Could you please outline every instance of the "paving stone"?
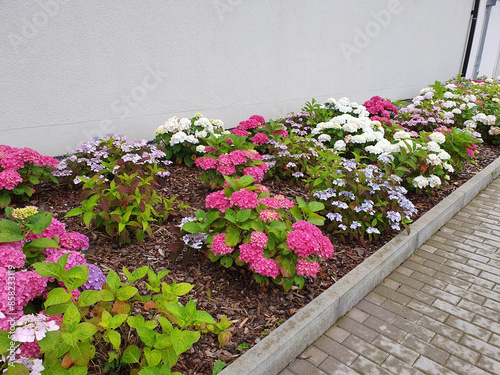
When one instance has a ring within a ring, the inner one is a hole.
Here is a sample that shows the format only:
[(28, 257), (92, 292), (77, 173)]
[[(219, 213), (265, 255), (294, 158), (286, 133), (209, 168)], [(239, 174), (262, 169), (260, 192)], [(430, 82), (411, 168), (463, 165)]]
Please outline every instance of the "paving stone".
[(490, 338), (488, 342), (493, 345), (500, 347), (500, 335), (493, 333)]
[(447, 258), (440, 256), (436, 255), (435, 253), (431, 253), (423, 250), (419, 249), (414, 253), (421, 257), (426, 259), (429, 260), (433, 261), (437, 263), (443, 264), (446, 262)]
[(336, 359), (331, 357), (328, 357), (317, 367), (328, 375), (359, 375), (358, 373)]
[(380, 334), (372, 343), (373, 345), (408, 364), (411, 365), (415, 362), (419, 355), (419, 353), (412, 350)]
[(425, 244), (436, 248), (438, 249), (442, 249), (446, 250), (449, 249), (452, 253), (455, 248), (454, 246), (448, 245), (447, 244), (448, 240), (444, 241), (446, 242), (439, 241), (435, 241), (433, 237), (430, 238), (430, 239), (425, 242)]
[(492, 333), (485, 329), (458, 318), (454, 316), (450, 315), (444, 323), (448, 325), (456, 328), (470, 335), (478, 338), (486, 342), (491, 337)]
[[(437, 299), (433, 302), (432, 306), (442, 310), (452, 315), (454, 315), (460, 318), (470, 322), (474, 318), (474, 314), (469, 311), (446, 302), (439, 299)], [(462, 300), (459, 304), (459, 306), (462, 302), (466, 300)]]
[(500, 358), (500, 348), (496, 347), (476, 338), (469, 335), (465, 334), (461, 339), (459, 343), (470, 348), (475, 351), (483, 355), (487, 356), (491, 358)]
[(402, 341), (401, 344), (416, 352), (429, 358), (435, 362), (443, 365), (451, 355), (444, 350), (437, 348), (437, 347), (419, 339), (411, 335), (407, 335)]
[(488, 330), (495, 333), (500, 334), (500, 324), (493, 321), (484, 317), (477, 315), (473, 319), (472, 323)]
[(315, 366), (317, 366), (322, 362), (328, 357), (328, 355), (314, 346), (309, 346), (300, 356), (301, 358), (299, 359), (303, 359)]
[(500, 313), (485, 307), (466, 300), (461, 300), (457, 306), (461, 308), (463, 308), (475, 314), (483, 316), (487, 318), (498, 322), (500, 319)]
[(476, 363), (479, 357), (479, 353), (472, 350), (465, 346), (448, 339), (438, 334), (431, 340), (431, 344), (432, 344), (448, 352), (449, 353), (462, 359), (473, 365)]
[(488, 239), (484, 241), (484, 244), (490, 245), (496, 247), (498, 249), (500, 249), (500, 242), (494, 240)]
[(476, 250), (475, 253), (495, 260), (500, 261), (500, 254), (495, 253), (494, 251), (482, 249), (483, 248), (480, 248)]
[[(453, 276), (460, 270), (455, 267), (449, 267), (448, 264), (441, 264), (430, 260), (426, 260), (423, 265), (430, 268), (440, 272), (443, 273)], [(456, 264), (460, 264), (461, 263), (455, 262)]]
[(483, 356), (481, 356), (476, 365), (478, 367), (490, 373), (491, 374), (500, 374), (500, 362), (497, 361), (493, 359)]
[(475, 293), (488, 299), (494, 300), (500, 302), (500, 289), (497, 291), (475, 285), (474, 285), (468, 290), (472, 293)]
[(480, 255), (475, 252), (471, 252), (460, 249), (455, 250), (455, 255), (459, 256), (465, 259), (472, 259), (481, 262), (486, 263), (491, 260), (490, 259), (490, 258)]
[(411, 299), (411, 298), (407, 296), (392, 290), (385, 287), (381, 284), (379, 284), (374, 290), (376, 293), (382, 296), (404, 305), (406, 305)]
[(454, 371), (458, 374), (463, 375), (493, 375), (487, 373), (479, 368), (470, 364), (463, 360), (452, 355), (444, 366)]
[[(359, 302), (358, 305), (350, 310), (346, 315), (347, 316), (353, 320), (359, 323), (363, 323), (369, 316), (370, 315), (361, 310), (363, 309), (359, 309)], [(372, 305), (375, 306), (377, 305)]]
[(420, 356), (415, 363), (414, 367), (422, 371), (426, 374), (431, 375), (456, 375), (456, 373), (450, 370), (423, 356)]
[(415, 368), (408, 365), (402, 361), (398, 359), (393, 356), (389, 356), (382, 366), (388, 369), (391, 373), (399, 375), (425, 375)]
[(391, 322), (391, 324), (405, 332), (409, 333), (425, 341), (430, 341), (435, 334), (435, 333), (420, 325), (413, 323), (402, 317), (398, 316)]
[(353, 334), (360, 338), (369, 342), (373, 341), (378, 334), (374, 331), (365, 326), (358, 323), (348, 318), (344, 317), (337, 322), (338, 326), (344, 329), (344, 330)]
[(423, 251), (430, 252), (428, 253), (433, 253), (439, 248), (430, 245), (426, 243), (422, 245), (421, 245), (420, 249)]
[(421, 273), (425, 274), (429, 276), (433, 276), (436, 272), (436, 270), (408, 260), (406, 261), (405, 262), (405, 266), (410, 269), (414, 271), (417, 271)]
[(393, 339), (394, 341), (398, 342), (402, 340), (406, 334), (406, 333), (384, 321), (381, 320), (371, 315), (363, 324), (363, 325), (388, 337)]
[(286, 369), (282, 371), (277, 375), (296, 375), (290, 371), (287, 369)]
[(397, 291), (398, 292), (404, 294), (413, 299), (415, 299), (424, 303), (428, 305), (431, 305), (436, 298), (431, 295), (427, 294), (405, 285), (401, 285), (400, 289), (399, 287)]
[(392, 375), (378, 365), (361, 356), (360, 356), (351, 364), (350, 368), (354, 370), (363, 375)]
[[(438, 272), (433, 276), (437, 279), (464, 289), (468, 289), (472, 284), (471, 282), (464, 280), (457, 276), (461, 274), (459, 271), (455, 277)], [(474, 276), (461, 272), (471, 278), (474, 278)]]
[(370, 292), (367, 296), (364, 297), (364, 300), (366, 300), (374, 304), (379, 306), (386, 301), (387, 298), (378, 294), (374, 292)]
[[(361, 300), (356, 306), (360, 311), (361, 309), (366, 317), (363, 321), (371, 315), (379, 318), (389, 323), (395, 318), (396, 314), (373, 304), (365, 300)], [(358, 321), (360, 324), (364, 322)]]
[(497, 268), (500, 268), (500, 261), (498, 260), (492, 259), (488, 259), (487, 264)]
[(487, 239), (489, 239), (493, 241), (498, 241), (498, 237), (497, 235), (481, 231), (482, 230), (475, 230), (473, 234), (477, 237), (481, 237)]
[(407, 308), (408, 307), (422, 314), (432, 318), (438, 321), (443, 322), (445, 321), (449, 314), (443, 311), (433, 307), (427, 305), (419, 301), (413, 300), (407, 304)]
[(486, 249), (491, 251), (495, 251), (496, 247), (488, 244), (475, 241), (468, 239), (463, 243), (480, 248)]
[(485, 264), (481, 262), (479, 262), (475, 260), (469, 260), (467, 264), (472, 267), (474, 267), (490, 273), (497, 274), (500, 272), (500, 269), (494, 266), (489, 264)]
[(369, 343), (353, 335), (352, 335), (344, 341), (343, 345), (355, 352), (375, 363), (381, 365), (385, 360), (389, 354), (381, 350)]
[(482, 296), (470, 291), (467, 291), (461, 288), (455, 286), (451, 284), (448, 284), (444, 290), (447, 292), (465, 299), (471, 301), (475, 303), (482, 304), (486, 301), (486, 297)]
[(452, 253), (452, 251), (440, 248), (436, 250), (434, 254), (442, 257), (446, 259), (450, 259), (460, 263), (464, 264), (467, 262), (468, 258), (461, 256), (457, 254), (457, 249), (454, 249)]
[(459, 271), (462, 271), (476, 276), (481, 272), (478, 269), (452, 260), (447, 260), (444, 265), (451, 269), (458, 270), (458, 271), (451, 274), (450, 272), (450, 275), (454, 275)]
[(494, 287), (495, 283), (493, 282), (480, 277), (474, 276), (470, 274), (464, 272), (460, 272), (455, 276), (458, 278), (467, 281), (471, 284), (475, 285), (480, 286), (487, 289), (491, 289)]
[(400, 265), (395, 271), (404, 275), (408, 277), (410, 277), (414, 270), (408, 268), (403, 265)]
[(470, 233), (472, 233), (474, 232), (474, 228), (469, 228), (465, 226), (460, 224), (456, 224), (452, 222), (448, 222), (445, 227), (455, 231)]
[(402, 305), (391, 300), (386, 300), (381, 306), (381, 307), (398, 315), (412, 322), (416, 322), (422, 315), (419, 313)]
[[(426, 283), (417, 280), (413, 277), (409, 277), (396, 272), (393, 272), (392, 274), (388, 276), (388, 279), (393, 280), (401, 284), (407, 285), (411, 286), (416, 289), (421, 289), (425, 284)], [(415, 275), (415, 271), (413, 275)]]
[(394, 290), (398, 289), (401, 284), (401, 283), (395, 281), (389, 278), (387, 278), (383, 280), (383, 285), (388, 288)]
[(347, 365), (349, 365), (357, 358), (358, 354), (350, 350), (338, 343), (325, 336), (321, 336), (313, 345), (317, 348), (330, 356)]
[(429, 295), (433, 296), (450, 303), (455, 305), (459, 302), (461, 298), (448, 292), (444, 291), (428, 285), (425, 285), (420, 291)]
[(325, 332), (325, 335), (337, 342), (342, 343), (350, 334), (350, 333), (336, 325), (335, 325), (331, 327)]
[(313, 365), (306, 361), (305, 360), (295, 359), (287, 368), (287, 370), (291, 371), (293, 374), (298, 375), (327, 375), (326, 373), (317, 368)]
[(498, 284), (500, 283), (500, 276), (495, 274), (484, 271), (482, 271), (478, 276), (481, 278), (495, 283)]
[[(444, 289), (448, 283), (448, 282), (440, 280), (437, 276), (439, 275), (439, 272), (437, 273), (433, 276), (429, 276), (425, 274), (415, 271), (409, 279), (410, 280), (417, 280), (425, 284), (433, 286), (437, 288)], [(447, 277), (451, 277), (452, 276), (444, 275)]]

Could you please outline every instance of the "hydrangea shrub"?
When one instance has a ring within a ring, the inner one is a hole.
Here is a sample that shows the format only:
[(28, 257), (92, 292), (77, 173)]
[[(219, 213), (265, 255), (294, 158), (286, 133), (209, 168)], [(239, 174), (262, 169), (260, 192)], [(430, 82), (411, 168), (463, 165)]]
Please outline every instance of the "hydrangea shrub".
[(30, 148), (18, 148), (5, 145), (0, 145), (0, 208), (5, 208), (11, 203), (11, 199), (15, 195), (23, 197), (31, 197), (35, 191), (34, 186), (44, 181), (50, 181), (57, 183), (58, 181), (51, 173), (58, 164), (57, 160), (49, 156), (45, 156)]

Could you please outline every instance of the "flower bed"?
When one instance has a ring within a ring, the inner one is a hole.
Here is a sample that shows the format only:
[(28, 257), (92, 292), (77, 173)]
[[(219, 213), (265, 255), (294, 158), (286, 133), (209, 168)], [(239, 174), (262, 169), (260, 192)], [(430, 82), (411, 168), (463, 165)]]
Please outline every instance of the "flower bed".
[[(267, 123), (258, 115), (243, 122), (232, 135), (219, 132), (207, 138), (200, 136), (194, 149), (187, 135), (205, 131), (213, 121), (200, 121), (201, 115), (191, 119), (169, 119), (167, 124), (181, 124), (186, 139), (170, 134), (180, 147), (167, 158), (174, 160), (200, 160), (200, 168), (165, 163), (165, 154), (144, 142), (132, 142), (116, 137), (97, 142), (80, 149), (62, 165), (59, 174), (67, 174), (68, 164), (84, 157), (89, 168), (75, 173), (65, 184), (79, 182), (72, 191), (64, 186), (22, 179), (36, 193), (29, 199), (41, 210), (52, 212), (71, 230), (87, 235), (90, 243), (74, 242), (70, 251), (82, 250), (79, 263), (53, 254), (47, 249), (66, 250), (63, 233), (50, 233), (50, 244), (29, 236), (17, 239), (33, 261), (11, 265), (18, 273), (29, 272), (52, 280), (27, 295), (23, 316), (47, 310), (34, 321), (21, 320), (13, 327), (35, 324), (45, 327), (45, 335), (35, 337), (42, 351), (48, 353), (59, 341), (68, 345), (67, 350), (44, 358), (43, 367), (66, 366), (70, 371), (111, 372), (127, 373), (140, 367), (143, 374), (165, 366), (184, 373), (207, 373), (241, 353), (356, 265), (416, 217), (415, 210), (423, 211), (423, 204), (432, 205), (470, 174), (478, 135), (470, 121), (480, 122), (484, 115), (491, 124), (495, 106), (478, 106), (471, 119), (452, 118), (460, 127), (414, 130), (401, 128), (396, 121), (398, 115), (388, 103), (373, 98), (368, 110), (343, 98), (329, 101), (323, 106), (311, 103), (300, 113)], [(479, 105), (498, 97), (498, 81), (470, 84)], [(103, 292), (88, 292), (82, 287), (87, 281), (97, 285), (105, 281), (100, 276), (86, 277), (92, 268), (86, 262), (99, 266), (107, 276)], [(185, 345), (154, 344), (173, 332), (185, 338)], [(482, 166), (497, 156), (497, 148), (481, 145)], [(424, 96), (445, 97), (447, 84), (424, 90)], [(183, 308), (199, 311), (199, 319), (182, 324)], [(25, 328), (15, 339), (31, 340)], [(467, 173), (450, 172), (446, 162)], [(77, 333), (85, 327), (91, 332), (86, 338)], [(63, 302), (53, 300), (56, 293), (69, 299)], [(331, 130), (326, 138), (313, 129)], [(310, 139), (298, 138), (298, 132), (312, 134)], [(495, 141), (495, 125), (486, 131)], [(209, 159), (217, 162), (210, 168), (202, 168)], [(136, 313), (142, 313), (147, 319), (137, 323)], [(64, 313), (62, 321), (47, 318)], [(23, 203), (16, 197), (13, 202), (20, 208)], [(75, 347), (87, 354), (76, 356)], [(375, 123), (370, 116), (385, 117)], [(480, 101), (480, 85), (486, 96)], [(188, 127), (205, 126), (193, 132)], [(189, 302), (188, 291), (197, 303)], [(371, 152), (370, 145), (383, 151)], [(6, 333), (4, 344), (12, 342)], [(453, 161), (466, 159), (462, 166)], [(28, 355), (39, 354), (33, 347)], [(462, 102), (464, 95), (453, 94)], [(211, 177), (199, 179), (209, 171)], [(136, 338), (116, 341), (118, 337)], [(41, 368), (39, 359), (34, 369)]]

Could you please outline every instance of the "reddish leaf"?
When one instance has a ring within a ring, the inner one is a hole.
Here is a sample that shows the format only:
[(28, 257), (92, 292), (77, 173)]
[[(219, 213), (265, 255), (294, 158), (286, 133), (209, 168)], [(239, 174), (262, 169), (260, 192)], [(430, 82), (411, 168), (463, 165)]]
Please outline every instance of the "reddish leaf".
[(118, 300), (116, 300), (113, 305), (112, 312), (114, 312), (120, 314), (126, 314), (130, 312), (131, 308), (130, 304), (126, 302)]
[(69, 352), (67, 352), (62, 361), (61, 366), (65, 369), (69, 369), (74, 363), (72, 360)]
[(219, 333), (218, 338), (220, 344), (223, 348), (229, 342), (232, 336), (232, 334), (230, 331), (226, 330), (224, 331)]
[(150, 301), (144, 304), (144, 308), (151, 309), (156, 309), (157, 307), (156, 303), (154, 301)]

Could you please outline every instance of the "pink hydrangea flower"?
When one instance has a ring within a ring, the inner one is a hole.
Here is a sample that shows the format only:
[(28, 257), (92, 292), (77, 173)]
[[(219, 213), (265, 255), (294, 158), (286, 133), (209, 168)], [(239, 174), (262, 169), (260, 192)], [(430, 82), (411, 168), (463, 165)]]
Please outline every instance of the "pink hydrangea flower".
[(257, 121), (260, 124), (265, 124), (266, 121), (265, 120), (263, 116), (257, 115), (253, 115), (248, 119), (253, 120)]
[[(233, 163), (226, 163), (224, 160), (224, 163), (220, 163), (220, 160), (219, 163), (217, 167), (217, 172), (218, 170), (221, 174), (229, 176), (235, 173), (236, 173), (236, 169)], [(221, 155), (221, 157), (223, 156), (227, 156), (225, 155)]]
[(258, 187), (258, 190), (255, 191), (258, 193), (265, 193), (269, 192), (269, 190), (266, 186), (259, 184), (255, 184), (256, 187)]
[(236, 206), (242, 209), (253, 209), (259, 205), (259, 201), (256, 193), (245, 189), (234, 192), (229, 199), (230, 203), (230, 207)]
[(20, 357), (27, 358), (39, 358), (41, 357), (40, 348), (36, 341), (32, 342), (25, 342), (21, 345), (19, 349), (20, 351)]
[(275, 195), (274, 199), (279, 202), (280, 207), (283, 208), (290, 209), (294, 206), (294, 202), (291, 201), (285, 198), (283, 195), (279, 194), (280, 195)]
[(60, 249), (59, 251), (52, 254), (45, 259), (45, 262), (56, 263), (62, 255), (69, 253), (69, 254), (65, 268), (66, 271), (78, 265), (86, 265), (86, 260), (84, 254), (78, 251), (69, 250), (65, 249)]
[(297, 254), (302, 257), (306, 257), (315, 254), (320, 250), (320, 246), (316, 238), (313, 233), (307, 231), (299, 230), (294, 230), (288, 234), (287, 243), (287, 247), (292, 250)]
[(22, 244), (21, 240), (16, 242), (8, 242), (0, 243), (0, 267), (4, 267), (7, 268), (11, 266), (15, 268), (20, 268), (24, 266), (26, 257), (22, 250)]
[(206, 197), (206, 207), (210, 209), (213, 208), (217, 209), (224, 213), (227, 208), (229, 208), (229, 200), (225, 197), (224, 192), (224, 190), (220, 190), (210, 194)]
[(55, 322), (43, 314), (33, 315), (35, 314), (28, 314), (30, 315), (25, 315), (16, 321), (16, 325), (17, 327), (14, 331), (12, 336), (13, 340), (20, 342), (34, 342), (35, 340), (40, 341), (45, 337), (47, 332), (51, 331), (55, 331), (59, 329)]
[(228, 247), (225, 241), (226, 233), (221, 233), (213, 237), (214, 238), (211, 247), (211, 249), (214, 255), (219, 255), (219, 254), (223, 255), (234, 252), (234, 247)]
[(312, 224), (306, 221), (302, 220), (292, 224), (292, 228), (293, 230), (297, 230), (309, 232), (313, 233), (313, 235), (317, 236), (321, 236), (322, 234), (321, 230), (319, 228)]
[(13, 152), (7, 155), (6, 155), (1, 159), (0, 166), (5, 169), (10, 169), (14, 170), (23, 168), (24, 166), (24, 161), (19, 152)]
[(48, 156), (41, 156), (40, 163), (40, 165), (45, 166), (49, 166), (53, 168), (55, 168), (58, 166), (59, 162), (58, 160), (52, 157)]
[(229, 153), (229, 154), (231, 161), (234, 165), (238, 165), (245, 164), (247, 161), (247, 155), (244, 151), (240, 150), (235, 150)]
[(71, 250), (88, 250), (89, 246), (89, 241), (88, 237), (80, 233), (76, 232), (72, 232), (68, 233), (65, 233), (60, 236), (60, 244), (59, 242), (60, 247), (65, 248)]
[(214, 169), (217, 167), (217, 159), (207, 157), (204, 157), (196, 159), (195, 163), (197, 166), (202, 168), (203, 170)]
[(248, 136), (250, 133), (247, 131), (241, 128), (238, 128), (238, 127), (232, 130), (231, 129), (231, 134), (235, 134), (241, 137)]
[(279, 220), (280, 218), (280, 217), (279, 213), (273, 210), (262, 210), (260, 214), (259, 215), (260, 218), (266, 222), (274, 220)]
[(275, 199), (271, 197), (263, 197), (265, 198), (260, 198), (260, 203), (270, 208), (276, 209), (280, 209), (280, 205), (278, 201)]
[(268, 238), (265, 233), (258, 231), (254, 231), (253, 233), (252, 231), (250, 242), (251, 240), (252, 245), (258, 246), (263, 248), (264, 247), (267, 245)]
[(298, 259), (298, 261), (296, 267), (296, 271), (298, 275), (316, 277), (317, 273), (319, 269), (319, 263), (315, 262), (311, 262), (304, 259)]
[(0, 172), (0, 189), (13, 190), (17, 184), (21, 183), (23, 181), (21, 177), (17, 171), (10, 169), (6, 169)]
[(263, 248), (259, 246), (253, 245), (249, 243), (244, 243), (239, 246), (239, 253), (240, 251), (239, 259), (242, 261), (247, 263), (251, 265), (263, 257)]
[(319, 240), (320, 247), (318, 251), (318, 255), (323, 258), (325, 259), (329, 259), (333, 256), (334, 248), (331, 242), (328, 237), (324, 236), (322, 236)]
[(265, 174), (262, 169), (257, 166), (253, 166), (251, 167), (247, 167), (243, 169), (243, 175), (249, 175), (254, 177), (254, 181), (257, 182), (261, 181), (264, 177), (264, 173)]
[(280, 274), (280, 270), (278, 266), (274, 260), (272, 259), (268, 259), (264, 257), (261, 258), (261, 259), (257, 261), (252, 264), (252, 268), (256, 271), (255, 272), (261, 275), (270, 277), (274, 279), (275, 278)]
[(283, 129), (284, 130), (278, 130), (273, 132), (273, 135), (280, 135), (284, 137), (282, 138), (289, 138), (289, 135), (287, 131)]
[(207, 153), (215, 153), (217, 150), (214, 148), (210, 146), (205, 146), (204, 152)]
[(52, 239), (55, 237), (61, 237), (65, 232), (65, 225), (58, 220), (54, 218), (52, 218), (52, 220), (51, 224), (47, 228), (43, 230), (41, 234), (35, 234), (31, 232), (26, 235), (26, 239), (32, 241), (39, 238), (45, 238)]
[(263, 133), (258, 133), (254, 135), (252, 139), (253, 144), (263, 145), (269, 142), (269, 137)]
[(237, 128), (245, 130), (251, 129), (259, 127), (260, 124), (254, 119), (250, 119), (245, 121), (240, 122)]

